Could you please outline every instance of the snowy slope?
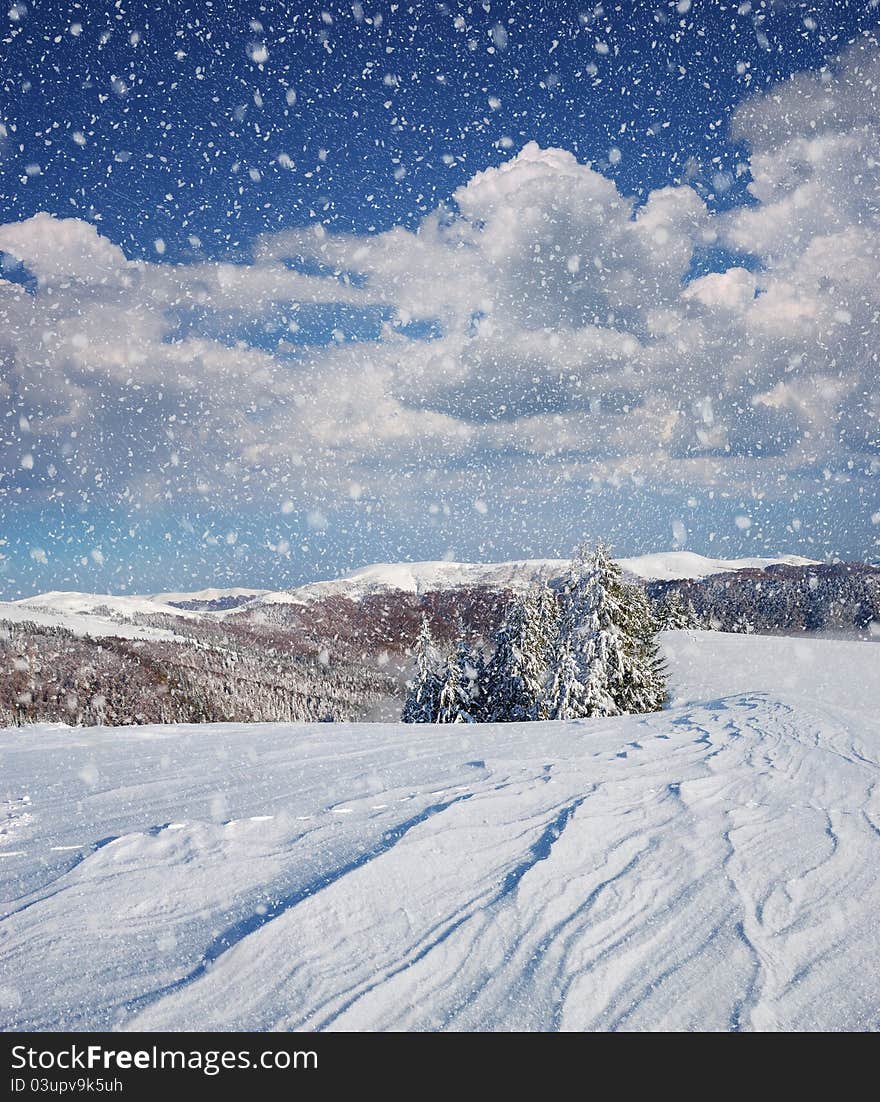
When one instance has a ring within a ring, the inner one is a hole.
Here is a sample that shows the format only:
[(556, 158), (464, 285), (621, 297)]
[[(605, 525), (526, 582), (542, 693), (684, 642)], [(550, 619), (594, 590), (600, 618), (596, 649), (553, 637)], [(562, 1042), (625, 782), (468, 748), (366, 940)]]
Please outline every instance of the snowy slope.
[(395, 591), (418, 594), (439, 589), (486, 585), (501, 588), (514, 588), (561, 575), (568, 566), (568, 560), (524, 560), (500, 563), (465, 563), (442, 561), (376, 564), (365, 567), (339, 578), (311, 583), (293, 589), (265, 593), (256, 604), (302, 603), (337, 596), (358, 600), (372, 595)]
[(90, 594), (64, 591), (51, 591), (11, 603), (19, 607), (57, 613), (64, 616), (77, 615), (97, 615), (101, 617), (129, 620), (146, 615), (180, 615), (193, 617), (192, 613), (182, 612), (167, 603), (151, 597)]
[(721, 573), (726, 573), (746, 569), (764, 569), (771, 565), (785, 564), (795, 566), (815, 565), (815, 561), (798, 555), (784, 555), (773, 557), (751, 557), (735, 559), (716, 559), (685, 551), (649, 554), (617, 560), (623, 569), (633, 575), (642, 579), (663, 581), (686, 579), (698, 579)]
[(204, 618), (218, 618), (222, 613), (180, 608), (171, 601), (213, 601), (244, 596), (255, 597), (266, 591), (251, 589), (209, 589), (190, 593), (173, 593), (150, 595), (109, 595), (62, 591), (52, 591), (12, 602), (0, 602), (0, 619), (16, 623), (31, 622), (44, 626), (65, 628), (78, 635), (98, 638), (111, 636), (134, 639), (167, 640), (180, 639), (171, 629), (144, 624), (144, 618), (158, 616), (175, 617), (182, 620), (197, 621)]
[(270, 591), (254, 587), (231, 587), (229, 588), (208, 588), (195, 591), (157, 593), (146, 599), (169, 605), (184, 604), (190, 602), (214, 603), (232, 599), (260, 597)]
[[(485, 564), (438, 561), (380, 564), (364, 567), (340, 578), (307, 584), (294, 589), (264, 593), (255, 604), (302, 603), (339, 595), (355, 601), (382, 592), (399, 591), (417, 594), (438, 589), (483, 585), (501, 588), (518, 588), (540, 580), (548, 581), (563, 576), (569, 565), (569, 559), (537, 559)], [(645, 555), (617, 560), (626, 572), (644, 580), (667, 580), (703, 577), (748, 568), (761, 568), (780, 563), (803, 566), (813, 561), (792, 554), (773, 558), (713, 559), (690, 552), (681, 551)]]
[(676, 633), (668, 636), (677, 705), (661, 715), (572, 723), (442, 728), (389, 725), (239, 726), (82, 730), (44, 728), (0, 734), (2, 919), (0, 923), (0, 1027), (5, 1028), (449, 1030), (880, 1029), (880, 772), (880, 648), (875, 644)]
[(194, 619), (198, 614), (184, 611), (145, 597), (98, 595), (70, 592), (49, 592), (14, 602), (0, 602), (0, 619), (15, 623), (30, 622), (43, 626), (64, 628), (82, 636), (87, 635), (97, 638), (105, 636), (139, 639), (175, 639), (175, 633), (167, 629), (137, 623), (138, 619), (145, 616), (166, 615)]
[[(15, 623), (34, 623), (42, 627), (56, 627), (65, 629), (79, 636), (89, 636), (95, 639), (110, 637), (147, 640), (182, 641), (182, 637), (171, 629), (144, 623), (144, 618), (159, 615), (193, 621), (218, 621), (229, 611), (237, 611), (271, 591), (255, 589), (228, 588), (146, 595), (111, 595), (61, 591), (52, 591), (15, 601), (0, 601), (0, 621)], [(183, 608), (177, 603), (223, 602), (226, 598), (235, 602), (231, 609)], [(278, 600), (288, 601), (287, 593), (282, 593)]]
[(751, 636), (746, 643), (739, 634), (688, 632), (668, 632), (662, 636), (664, 653), (668, 665), (674, 705), (756, 691), (793, 697), (798, 700), (830, 705), (837, 709), (852, 709), (876, 718), (880, 728), (880, 641), (828, 640), (809, 635), (799, 637)]

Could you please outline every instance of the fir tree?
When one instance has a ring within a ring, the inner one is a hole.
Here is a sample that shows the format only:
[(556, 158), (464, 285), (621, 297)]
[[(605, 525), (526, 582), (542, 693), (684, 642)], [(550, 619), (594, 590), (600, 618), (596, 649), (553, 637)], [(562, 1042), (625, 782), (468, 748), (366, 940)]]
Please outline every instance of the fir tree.
[(484, 717), (491, 722), (528, 721), (546, 717), (546, 691), (556, 626), (555, 598), (546, 587), (516, 595), (510, 605), (504, 621), (495, 636), (495, 651), (487, 667)]
[(595, 714), (589, 701), (598, 696), (595, 680), (589, 691), (587, 687), (588, 673), (593, 656), (592, 639), (594, 633), (593, 610), (594, 597), (590, 587), (592, 569), (585, 545), (580, 545), (570, 564), (563, 591), (563, 610), (558, 622), (558, 635), (552, 671), (544, 701), (544, 710), (550, 719), (576, 719)]
[(556, 595), (545, 583), (533, 590), (531, 596), (534, 606), (533, 628), (534, 632), (533, 652), (538, 658), (532, 680), (535, 697), (535, 718), (540, 720), (549, 719), (548, 687), (554, 675), (554, 667), (559, 638), (560, 624), (559, 606)]
[(567, 720), (581, 718), (588, 714), (586, 685), (581, 681), (581, 668), (572, 650), (570, 638), (563, 638), (558, 644), (554, 664), (543, 704), (543, 709), (548, 719)]
[(690, 601), (686, 606), (678, 590), (671, 589), (666, 591), (657, 604), (655, 613), (659, 630), (684, 630), (691, 629), (697, 626), (696, 614)]
[(454, 651), (447, 658), (437, 697), (437, 723), (476, 723), (479, 710), (479, 700), (481, 655), (474, 653), (468, 643), (463, 627), (460, 622), (458, 637)]
[(520, 690), (517, 712), (519, 717), (526, 720), (547, 719), (547, 687), (552, 671), (553, 658), (558, 634), (558, 606), (553, 592), (545, 585), (533, 586), (522, 595), (522, 615), (520, 619), (520, 636), (518, 641)]
[(463, 624), (459, 621), (459, 629), (456, 647), (456, 660), (459, 672), (463, 712), (468, 713), (462, 717), (464, 722), (478, 722), (482, 708), (482, 696), (485, 686), (485, 661), (482, 648), (469, 643)]
[(507, 722), (515, 718), (523, 718), (519, 715), (522, 693), (520, 660), (521, 656), (520, 646), (522, 633), (522, 623), (525, 613), (521, 597), (517, 596), (508, 607), (504, 620), (493, 636), (494, 652), (486, 667), (483, 717), (486, 722)]
[(611, 685), (613, 679), (608, 672), (618, 670), (622, 664), (619, 651), (612, 645), (614, 637), (607, 633), (599, 631), (591, 636), (587, 652), (587, 663), (582, 696), (582, 714), (589, 717), (604, 717), (617, 715), (621, 711), (612, 694)]
[[(620, 567), (610, 558), (610, 549), (600, 541), (590, 561), (591, 571), (588, 584), (588, 593), (591, 606), (591, 645), (590, 666), (595, 665), (594, 674), (613, 702), (617, 712), (627, 714), (660, 710), (666, 698), (665, 678), (656, 640), (657, 625), (647, 597), (641, 587), (624, 582)], [(591, 714), (616, 714), (609, 711), (598, 711)]]
[(437, 706), (436, 723), (453, 723), (458, 722), (462, 703), (461, 692), (461, 680), (459, 667), (454, 655), (450, 655), (447, 660), (440, 680), (439, 691), (437, 695)]
[(432, 637), (426, 615), (423, 615), (421, 629), (415, 646), (416, 666), (416, 677), (407, 684), (407, 694), (402, 715), (402, 721), (408, 723), (427, 723), (436, 722), (439, 712), (439, 699), (444, 680), (440, 674), (437, 650)]
[(608, 548), (600, 542), (589, 557), (581, 547), (572, 562), (567, 581), (556, 667), (548, 695), (548, 714), (553, 718), (576, 718), (653, 711), (662, 707), (666, 694), (662, 663), (656, 641), (657, 625), (647, 598), (640, 587), (626, 583)]

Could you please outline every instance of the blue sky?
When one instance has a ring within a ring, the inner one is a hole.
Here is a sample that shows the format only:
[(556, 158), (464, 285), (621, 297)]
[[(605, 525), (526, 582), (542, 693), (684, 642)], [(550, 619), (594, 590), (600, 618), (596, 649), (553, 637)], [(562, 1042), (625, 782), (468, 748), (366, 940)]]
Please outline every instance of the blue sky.
[[(528, 141), (568, 149), (581, 160), (599, 163), (627, 194), (639, 195), (680, 178), (690, 157), (700, 162), (701, 184), (711, 191), (711, 175), (729, 172), (741, 155), (729, 139), (727, 124), (740, 99), (801, 69), (818, 67), (861, 31), (876, 27), (878, 10), (867, 3), (773, 4), (730, 4), (697, 0), (682, 14), (677, 3), (578, 4), (368, 5), (358, 21), (350, 5), (183, 3), (102, 5), (28, 4), (25, 17), (7, 24), (4, 73), (4, 119), (19, 126), (3, 157), (3, 219), (17, 220), (39, 211), (100, 218), (102, 231), (131, 257), (155, 258), (153, 240), (164, 238), (166, 262), (192, 258), (188, 237), (195, 233), (207, 254), (221, 259), (237, 248), (246, 254), (256, 234), (320, 219), (326, 225), (366, 233), (400, 224), (411, 227), (476, 172), (505, 158), (498, 140), (508, 136), (517, 150)], [(285, 149), (298, 167), (294, 174), (272, 163), (271, 155)], [(723, 204), (745, 200), (745, 180), (720, 195)], [(42, 174), (19, 183), (27, 163), (39, 163)], [(68, 125), (88, 136), (83, 147), (71, 142)], [(495, 48), (492, 32), (505, 28), (505, 49)], [(623, 154), (616, 166), (606, 162), (611, 147)], [(253, 166), (262, 173), (256, 184), (246, 173)], [(392, 174), (402, 165), (407, 175), (397, 182)], [(466, 29), (454, 30), (458, 12)]]
[(7, 598), (46, 588), (149, 590), (230, 582), (279, 586), (381, 559), (565, 554), (581, 534), (606, 534), (623, 554), (679, 546), (714, 554), (791, 552), (875, 556), (878, 527), (875, 362), (876, 160), (876, 3), (774, 3), (214, 5), (188, 4), (12, 4), (6, 17), (0, 143), (3, 399), (0, 584)]

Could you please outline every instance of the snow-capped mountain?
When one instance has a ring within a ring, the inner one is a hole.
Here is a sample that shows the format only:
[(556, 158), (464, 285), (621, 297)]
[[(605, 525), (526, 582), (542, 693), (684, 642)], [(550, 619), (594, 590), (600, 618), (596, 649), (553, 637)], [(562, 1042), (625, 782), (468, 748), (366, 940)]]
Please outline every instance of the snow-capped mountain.
[(192, 618), (192, 613), (184, 612), (162, 599), (146, 596), (130, 595), (108, 595), (63, 591), (51, 591), (11, 603), (16, 607), (24, 609), (54, 612), (62, 616), (98, 616), (111, 619), (130, 620), (138, 616), (159, 615), (181, 615)]
[(549, 580), (562, 574), (568, 565), (567, 560), (546, 559), (482, 564), (445, 561), (429, 561), (409, 563), (386, 563), (369, 565), (337, 578), (310, 583), (295, 588), (263, 594), (256, 603), (261, 604), (306, 603), (333, 597), (342, 597), (354, 601), (384, 593), (399, 592), (417, 595), (435, 591), (478, 586), (496, 589), (514, 589), (524, 587), (540, 580)]
[[(358, 569), (337, 579), (315, 582), (291, 589), (264, 593), (257, 598), (257, 604), (303, 603), (333, 597), (342, 597), (352, 600), (394, 591), (419, 595), (440, 590), (481, 586), (497, 589), (516, 589), (541, 581), (549, 582), (564, 575), (570, 561), (566, 559), (534, 559), (492, 563), (475, 563), (444, 561), (375, 564)], [(675, 551), (617, 559), (625, 573), (644, 581), (661, 581), (695, 579), (746, 569), (760, 569), (779, 564), (798, 566), (812, 565), (814, 561), (797, 555), (786, 555), (765, 558), (713, 559), (689, 551)]]
[(157, 617), (172, 618), (193, 623), (204, 620), (206, 612), (224, 611), (251, 600), (265, 592), (257, 589), (208, 589), (191, 593), (173, 593), (150, 595), (122, 595), (94, 594), (66, 591), (51, 591), (11, 602), (0, 602), (0, 620), (15, 623), (31, 622), (41, 626), (64, 628), (78, 635), (105, 636), (139, 639), (169, 639), (175, 637), (172, 630), (149, 622)]
[(797, 555), (782, 555), (774, 557), (750, 557), (734, 559), (711, 558), (688, 551), (674, 551), (649, 554), (617, 560), (622, 568), (632, 575), (646, 581), (696, 580), (718, 574), (757, 569), (762, 570), (775, 565), (804, 566), (816, 565), (816, 561)]
[[(12, 602), (0, 602), (0, 619), (15, 621), (29, 620), (93, 634), (133, 634), (129, 625), (143, 624), (149, 617), (164, 616), (195, 620), (206, 615), (217, 618), (246, 609), (258, 612), (261, 606), (304, 605), (335, 597), (356, 601), (386, 593), (401, 593), (419, 596), (434, 592), (474, 588), (512, 591), (540, 581), (550, 582), (563, 576), (569, 564), (566, 559), (534, 559), (492, 563), (471, 563), (446, 560), (373, 564), (336, 578), (276, 591), (247, 587), (212, 588), (141, 595), (110, 595), (52, 591)], [(717, 559), (679, 550), (618, 559), (626, 574), (644, 581), (697, 580), (718, 574), (778, 565), (809, 566), (815, 562), (794, 554), (763, 558)]]

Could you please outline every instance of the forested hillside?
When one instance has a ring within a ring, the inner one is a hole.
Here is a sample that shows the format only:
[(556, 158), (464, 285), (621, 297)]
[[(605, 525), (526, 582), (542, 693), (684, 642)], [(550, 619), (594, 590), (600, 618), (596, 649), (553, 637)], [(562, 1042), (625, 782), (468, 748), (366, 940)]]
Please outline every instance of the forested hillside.
[(797, 567), (781, 564), (758, 570), (748, 569), (698, 580), (659, 581), (647, 584), (648, 594), (658, 601), (671, 592), (677, 593), (685, 604), (693, 608), (700, 625), (713, 630), (799, 633), (837, 630), (867, 632), (874, 623), (880, 624), (880, 568), (864, 563), (835, 563)]
[(336, 721), (358, 718), (370, 703), (395, 690), (388, 677), (366, 666), (332, 660), (327, 654), (307, 658), (243, 634), (205, 643), (80, 637), (65, 629), (0, 622), (0, 726), (58, 720), (79, 726), (185, 722)]

